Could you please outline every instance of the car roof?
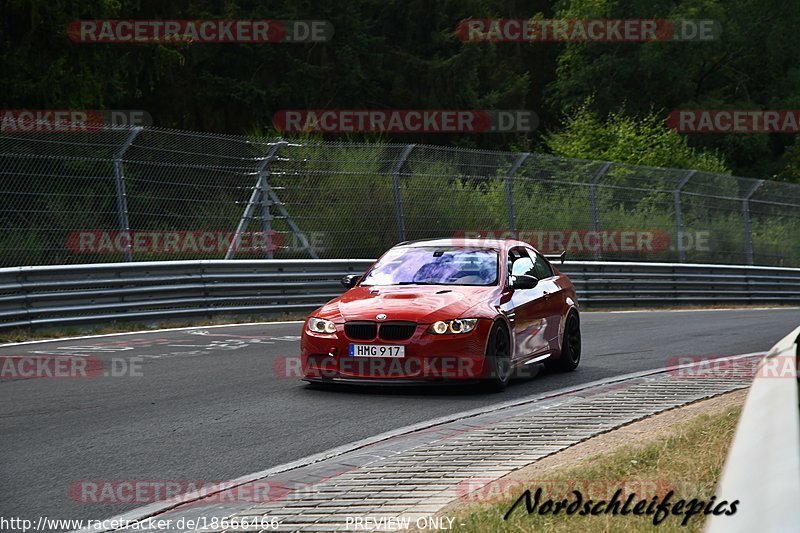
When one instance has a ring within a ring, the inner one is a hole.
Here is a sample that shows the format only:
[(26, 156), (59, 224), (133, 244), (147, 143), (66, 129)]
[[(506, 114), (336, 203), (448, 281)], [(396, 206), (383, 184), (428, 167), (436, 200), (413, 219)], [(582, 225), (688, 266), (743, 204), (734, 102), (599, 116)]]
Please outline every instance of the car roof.
[(457, 238), (449, 238), (427, 239), (402, 242), (395, 246), (400, 247), (460, 247), (484, 249), (506, 250), (518, 246), (523, 246), (533, 248), (531, 245), (522, 241), (511, 239), (469, 238)]

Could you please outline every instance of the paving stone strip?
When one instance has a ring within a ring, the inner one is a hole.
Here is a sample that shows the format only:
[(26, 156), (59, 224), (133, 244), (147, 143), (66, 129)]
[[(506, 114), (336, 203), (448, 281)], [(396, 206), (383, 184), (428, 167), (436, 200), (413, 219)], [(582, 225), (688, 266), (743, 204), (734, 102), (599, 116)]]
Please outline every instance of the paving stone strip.
[(202, 531), (353, 531), (355, 517), (409, 518), (412, 523), (433, 515), (458, 498), (467, 498), (468, 492), (554, 453), (592, 437), (659, 412), (750, 386), (752, 376), (746, 373), (721, 377), (688, 377), (663, 373), (609, 385), (603, 385), (557, 397), (491, 412), (396, 437), (314, 464), (272, 476), (264, 480), (278, 496), (267, 501), (226, 503), (222, 497), (212, 504), (197, 502), (179, 507), (163, 517), (226, 517), (230, 519), (276, 519), (279, 525), (267, 528), (207, 528)]

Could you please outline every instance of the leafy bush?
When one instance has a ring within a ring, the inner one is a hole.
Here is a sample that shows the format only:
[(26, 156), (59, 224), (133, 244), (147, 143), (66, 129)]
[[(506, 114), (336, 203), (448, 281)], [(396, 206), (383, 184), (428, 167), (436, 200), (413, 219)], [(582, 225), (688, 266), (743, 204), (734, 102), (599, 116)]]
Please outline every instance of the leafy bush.
[(549, 133), (544, 138), (546, 146), (555, 154), (564, 157), (616, 162), (642, 166), (693, 169), (722, 174), (730, 173), (724, 161), (718, 154), (697, 150), (690, 147), (685, 137), (665, 127), (664, 118), (653, 111), (641, 118), (625, 116), (621, 113), (611, 113), (606, 120), (601, 120), (590, 108), (592, 100), (587, 100), (584, 105), (576, 109), (564, 119), (561, 130)]

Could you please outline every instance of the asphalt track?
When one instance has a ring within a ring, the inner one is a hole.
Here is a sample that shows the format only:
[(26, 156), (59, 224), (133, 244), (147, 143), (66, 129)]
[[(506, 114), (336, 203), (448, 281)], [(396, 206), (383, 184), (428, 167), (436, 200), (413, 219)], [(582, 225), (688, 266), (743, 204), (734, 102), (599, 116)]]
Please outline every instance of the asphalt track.
[(787, 308), (664, 312), (584, 313), (582, 320), (584, 349), (581, 367), (572, 374), (546, 374), (512, 383), (504, 393), (488, 394), (469, 389), (371, 389), (313, 390), (283, 371), (282, 357), (299, 355), (300, 323), (262, 324), (143, 333), (0, 347), (0, 356), (80, 354), (97, 358), (123, 375), (78, 379), (0, 379), (0, 517), (102, 519), (139, 507), (142, 503), (92, 504), (70, 496), (70, 487), (84, 480), (219, 481), (231, 479), (407, 425), (458, 412), (604, 378), (671, 365), (678, 356), (725, 356), (766, 350), (800, 323), (800, 310)]

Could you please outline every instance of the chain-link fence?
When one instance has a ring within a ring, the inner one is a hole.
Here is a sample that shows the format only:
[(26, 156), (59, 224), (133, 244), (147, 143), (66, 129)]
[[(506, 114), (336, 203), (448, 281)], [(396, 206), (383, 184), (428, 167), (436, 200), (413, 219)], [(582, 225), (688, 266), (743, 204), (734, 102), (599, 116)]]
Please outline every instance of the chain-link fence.
[(299, 142), (136, 127), (101, 127), (68, 133), (8, 133), (0, 135), (0, 169), (3, 179), (0, 213), (4, 230), (0, 238), (0, 266), (214, 258), (373, 258), (398, 241), (435, 237), (518, 237), (549, 253), (565, 250), (575, 259), (671, 261), (800, 266), (800, 185), (682, 170), (640, 167), (535, 154), (471, 150), (418, 145)]

